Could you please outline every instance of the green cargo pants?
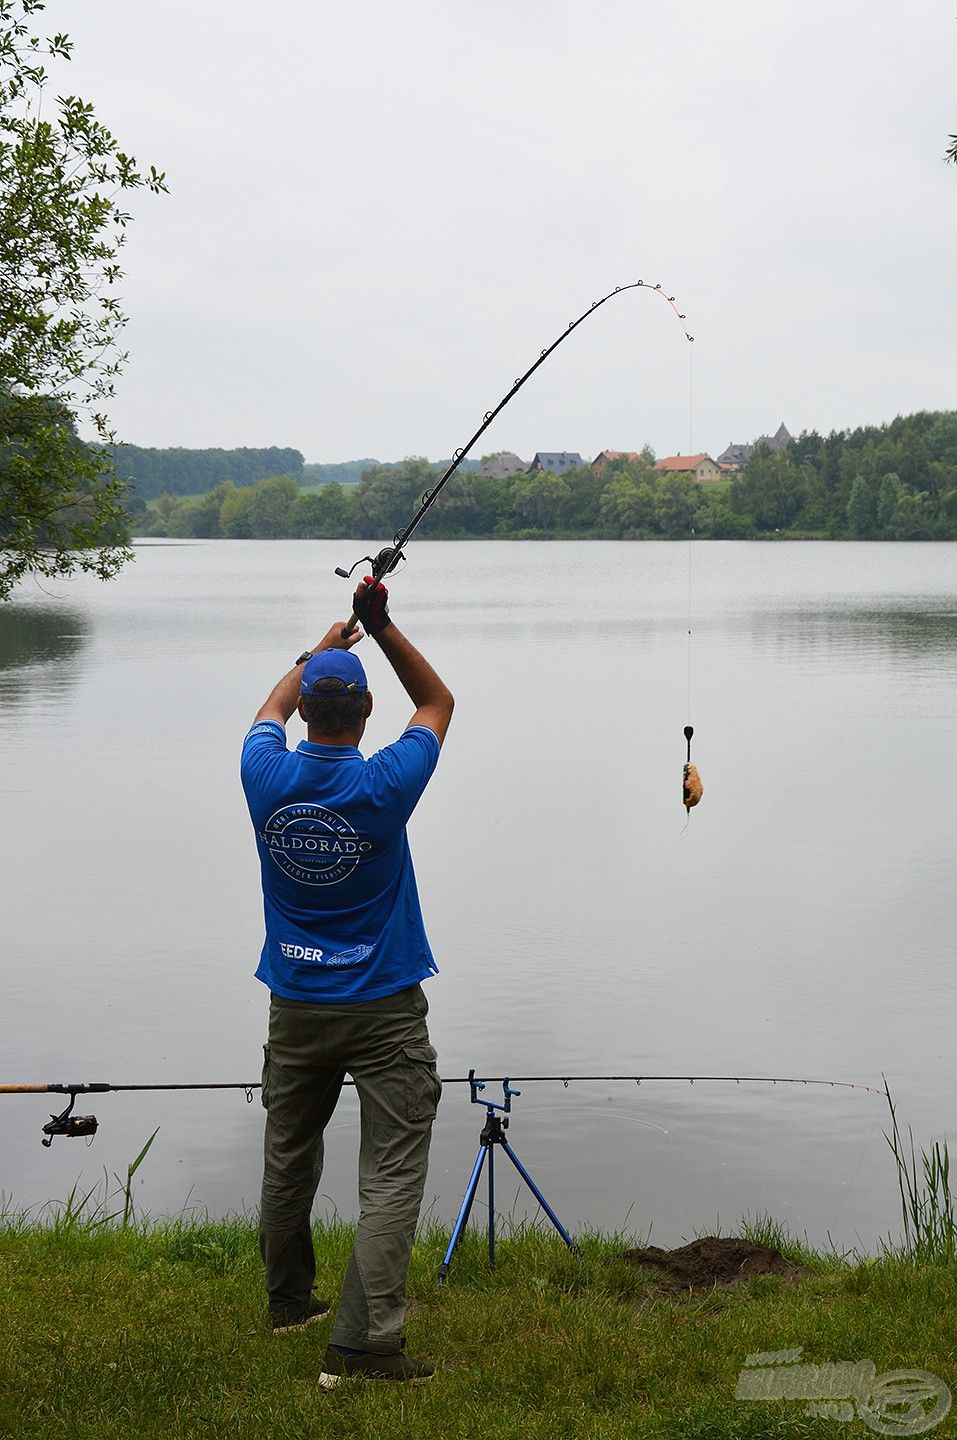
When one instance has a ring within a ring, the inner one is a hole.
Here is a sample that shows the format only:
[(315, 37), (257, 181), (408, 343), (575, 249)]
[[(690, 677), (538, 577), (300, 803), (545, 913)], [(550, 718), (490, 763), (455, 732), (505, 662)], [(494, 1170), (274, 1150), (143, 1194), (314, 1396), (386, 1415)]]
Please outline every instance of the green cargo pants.
[(316, 1276), (310, 1223), (311, 1211), (322, 1171), (324, 1129), (332, 1115), (347, 1072), (355, 1081), (360, 1104), (361, 1133), (358, 1172), (360, 1211), (331, 1341), (345, 1347), (387, 1354), (399, 1351), (406, 1306), (406, 1283), (412, 1245), (426, 1179), (429, 1144), (441, 1088), (426, 1022), (428, 1004), (420, 985), (387, 997), (349, 1005), (313, 1004), (271, 997), (262, 1096), (266, 1112), (260, 1241), (271, 1313), (278, 1318), (306, 1304)]

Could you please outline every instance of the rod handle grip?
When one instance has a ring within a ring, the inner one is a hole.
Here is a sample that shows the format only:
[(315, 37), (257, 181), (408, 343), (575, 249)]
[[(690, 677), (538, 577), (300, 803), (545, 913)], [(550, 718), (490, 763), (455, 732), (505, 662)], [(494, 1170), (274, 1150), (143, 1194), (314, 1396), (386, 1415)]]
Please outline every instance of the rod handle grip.
[(358, 623), (358, 617), (354, 611), (341, 630), (341, 638), (346, 639), (356, 627)]

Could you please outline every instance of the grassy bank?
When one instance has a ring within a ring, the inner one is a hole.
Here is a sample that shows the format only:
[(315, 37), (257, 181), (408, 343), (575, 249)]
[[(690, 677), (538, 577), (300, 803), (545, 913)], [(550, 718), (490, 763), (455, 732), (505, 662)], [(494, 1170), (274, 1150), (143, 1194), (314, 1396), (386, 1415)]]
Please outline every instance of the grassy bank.
[[(92, 1227), (81, 1220), (38, 1227), (10, 1221), (0, 1232), (0, 1434), (24, 1440), (161, 1440), (210, 1436), (233, 1440), (303, 1440), (307, 1437), (429, 1437), (507, 1440), (679, 1437), (683, 1440), (870, 1434), (861, 1422), (807, 1417), (804, 1402), (736, 1400), (738, 1374), (749, 1353), (804, 1348), (803, 1361), (873, 1360), (878, 1372), (916, 1367), (957, 1387), (957, 1264), (891, 1257), (858, 1262), (782, 1247), (805, 1271), (799, 1280), (765, 1274), (735, 1288), (662, 1293), (661, 1272), (622, 1260), (628, 1240), (587, 1237), (577, 1258), (551, 1236), (527, 1229), (503, 1240), (496, 1274), (489, 1275), (480, 1235), (467, 1235), (443, 1289), (434, 1281), (447, 1237), (433, 1232), (416, 1244), (411, 1274), (410, 1351), (430, 1357), (440, 1369), (433, 1384), (413, 1389), (352, 1381), (327, 1394), (314, 1385), (330, 1326), (327, 1320), (302, 1333), (273, 1338), (268, 1328), (255, 1235), (247, 1221)], [(334, 1299), (351, 1242), (349, 1228), (317, 1229), (318, 1292)], [(955, 1435), (953, 1415), (930, 1433)]]

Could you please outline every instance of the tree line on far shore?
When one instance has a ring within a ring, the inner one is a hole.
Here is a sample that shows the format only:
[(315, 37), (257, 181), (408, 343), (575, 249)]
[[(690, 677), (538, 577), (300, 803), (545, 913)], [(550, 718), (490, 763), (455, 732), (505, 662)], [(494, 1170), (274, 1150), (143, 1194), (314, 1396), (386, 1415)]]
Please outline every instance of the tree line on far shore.
[(208, 491), (228, 478), (241, 487), (272, 476), (287, 474), (300, 481), (304, 478), (304, 458), (299, 450), (281, 447), (224, 449), (220, 448), (192, 449), (182, 447), (150, 448), (121, 444), (109, 448), (117, 475), (131, 482), (130, 495), (145, 502), (163, 495), (182, 496)]
[[(647, 447), (638, 459), (614, 461), (597, 471), (586, 465), (560, 476), (544, 471), (492, 478), (473, 472), (455, 475), (431, 511), (425, 533), (432, 538), (680, 538), (752, 539), (778, 534), (821, 539), (957, 539), (957, 412), (921, 412), (884, 425), (828, 434), (805, 432), (780, 452), (759, 445), (746, 464), (726, 481), (702, 487), (680, 473), (655, 471), (653, 454)], [(357, 485), (328, 484), (304, 490), (292, 475), (276, 475), (242, 487), (229, 478), (197, 498), (157, 497), (136, 519), (139, 534), (183, 538), (318, 538), (389, 537), (405, 524), (441, 469), (415, 457), (397, 466), (370, 465)]]

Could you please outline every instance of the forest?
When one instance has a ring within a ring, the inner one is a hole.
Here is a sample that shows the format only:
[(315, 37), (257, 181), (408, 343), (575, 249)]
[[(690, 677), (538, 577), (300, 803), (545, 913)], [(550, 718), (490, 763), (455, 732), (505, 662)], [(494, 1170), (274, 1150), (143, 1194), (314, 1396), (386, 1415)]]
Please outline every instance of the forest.
[(147, 448), (124, 444), (107, 447), (117, 474), (129, 482), (131, 498), (146, 500), (163, 495), (181, 496), (206, 491), (229, 478), (238, 486), (248, 485), (264, 478), (286, 473), (298, 479), (303, 476), (304, 460), (299, 450), (282, 447), (225, 449)]
[[(431, 538), (549, 538), (680, 539), (684, 538), (745, 539), (767, 538), (929, 540), (957, 539), (957, 411), (921, 412), (883, 424), (822, 435), (805, 431), (780, 452), (758, 445), (746, 465), (718, 484), (698, 485), (684, 475), (654, 470), (655, 456), (647, 446), (638, 459), (615, 461), (597, 470), (587, 464), (559, 476), (543, 470), (491, 479), (473, 470), (455, 475), (431, 512), (422, 534)], [(314, 538), (389, 537), (404, 525), (442, 468), (418, 457), (393, 465), (370, 464), (354, 485), (332, 481), (308, 487), (300, 483), (298, 470), (244, 483), (231, 473), (202, 494), (185, 497), (167, 490), (138, 512), (136, 529), (142, 535), (184, 538)]]

